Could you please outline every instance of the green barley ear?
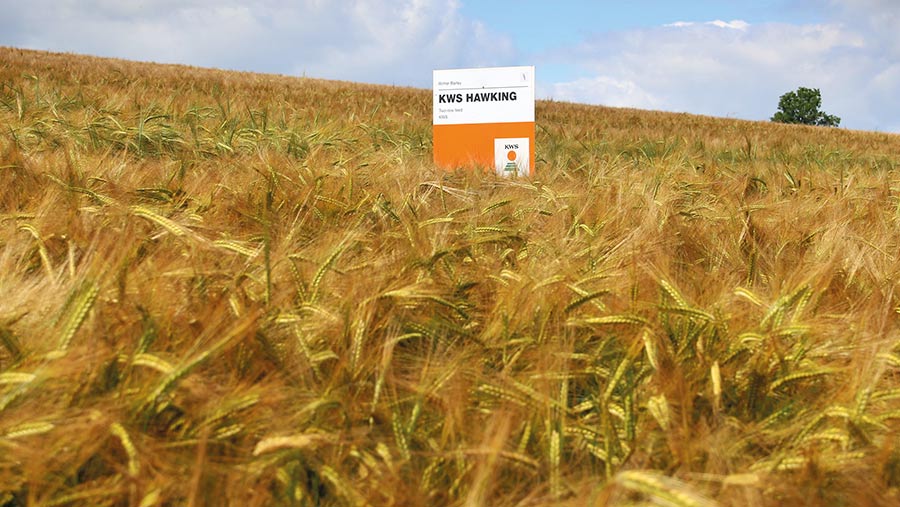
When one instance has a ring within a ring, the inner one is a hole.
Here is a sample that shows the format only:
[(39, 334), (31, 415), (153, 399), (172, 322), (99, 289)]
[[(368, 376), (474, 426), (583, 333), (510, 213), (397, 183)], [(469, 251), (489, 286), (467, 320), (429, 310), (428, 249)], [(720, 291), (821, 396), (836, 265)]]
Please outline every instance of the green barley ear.
[(139, 505), (139, 507), (154, 507), (158, 505), (160, 500), (161, 493), (161, 489), (153, 489), (144, 496)]
[(647, 408), (651, 415), (656, 421), (662, 431), (668, 431), (669, 429), (671, 420), (668, 401), (663, 393), (659, 395), (652, 397), (647, 401)]
[(118, 438), (128, 458), (128, 473), (131, 478), (136, 478), (140, 471), (140, 466), (138, 460), (137, 451), (129, 435), (123, 426), (120, 423), (116, 422), (110, 426), (110, 432)]
[(163, 359), (148, 353), (140, 353), (135, 355), (132, 361), (132, 365), (137, 366), (141, 366), (153, 369), (163, 374), (168, 375), (172, 373), (175, 369), (173, 365)]
[(562, 434), (558, 430), (553, 429), (550, 434), (549, 449), (550, 471), (550, 483), (551, 495), (555, 498), (561, 498), (563, 491), (561, 480), (561, 473), (560, 469), (561, 459)]
[(410, 461), (411, 457), (406, 430), (403, 426), (400, 416), (396, 410), (392, 415), (392, 427), (395, 439), (395, 442), (399, 448), (401, 455), (407, 462)]
[[(588, 302), (593, 301), (602, 296), (610, 293), (610, 290), (601, 290), (593, 292), (589, 292), (578, 289), (571, 285), (570, 288), (578, 293), (579, 297), (570, 302), (564, 309), (566, 313), (570, 312), (582, 305)], [(599, 302), (600, 309), (604, 309), (606, 306)]]
[(325, 260), (316, 272), (310, 284), (308, 293), (312, 302), (315, 302), (319, 296), (318, 291), (320, 285), (325, 275), (331, 268), (345, 249), (344, 244), (339, 244)]
[(166, 229), (168, 232), (177, 237), (184, 237), (187, 233), (185, 228), (168, 218), (164, 217), (149, 209), (143, 206), (132, 206), (131, 210), (134, 215), (148, 220)]
[(685, 483), (677, 479), (666, 476), (656, 471), (642, 470), (631, 470), (618, 473), (614, 479), (615, 483), (624, 488), (644, 496), (653, 505), (664, 505), (672, 507), (716, 507), (718, 503), (694, 491)]
[(93, 306), (99, 293), (99, 287), (95, 282), (88, 280), (72, 293), (71, 299), (72, 303), (62, 320), (62, 328), (57, 346), (57, 351), (65, 351), (76, 333), (83, 323), (88, 313)]
[(271, 251), (271, 226), (267, 219), (263, 239), (263, 261), (265, 270), (265, 297), (264, 301), (267, 306), (271, 303), (272, 289), (272, 274)]
[(819, 367), (821, 368), (813, 368), (799, 371), (785, 375), (773, 381), (769, 386), (769, 391), (774, 392), (781, 387), (798, 381), (834, 374), (840, 370), (829, 368)]
[(660, 280), (660, 286), (664, 294), (674, 302), (677, 307), (682, 308), (686, 308), (690, 306), (686, 300), (676, 288), (671, 284), (665, 280)]
[(37, 245), (38, 253), (47, 276), (51, 280), (55, 280), (55, 273), (52, 265), (49, 256), (45, 243), (37, 229), (32, 224), (21, 224), (19, 229), (30, 233), (34, 239)]
[(743, 287), (739, 287), (734, 290), (734, 295), (745, 299), (755, 305), (759, 307), (763, 307), (764, 303), (759, 296), (754, 293), (748, 289)]
[(5, 385), (13, 385), (28, 384), (37, 378), (35, 374), (22, 372), (16, 372), (9, 371), (0, 373), (0, 386)]
[(35, 374), (20, 372), (5, 372), (0, 374), (0, 386), (9, 385), (15, 386), (8, 390), (0, 399), (0, 412), (2, 412), (11, 404), (33, 388), (39, 382), (35, 382), (38, 378)]
[(43, 434), (50, 432), (56, 427), (53, 423), (43, 421), (39, 422), (33, 422), (20, 424), (8, 430), (4, 436), (4, 438), (11, 440), (31, 436)]
[(213, 241), (212, 245), (218, 248), (240, 254), (245, 256), (252, 260), (259, 254), (260, 249), (257, 245), (255, 248), (245, 243), (233, 240), (222, 239)]
[(509, 199), (504, 199), (487, 206), (481, 211), (481, 215), (486, 215), (492, 211), (509, 204), (513, 201)]
[(650, 323), (644, 318), (640, 316), (631, 314), (615, 314), (599, 317), (594, 317), (577, 320), (571, 320), (569, 324), (576, 325), (596, 325), (600, 326), (623, 325), (634, 325), (645, 326)]
[(659, 369), (659, 363), (657, 347), (653, 335), (649, 329), (645, 329), (642, 334), (642, 340), (648, 361), (653, 369)]
[(23, 356), (21, 345), (15, 333), (6, 325), (2, 325), (0, 328), (0, 342), (10, 355), (14, 362), (18, 362)]
[(360, 361), (362, 354), (363, 343), (365, 339), (366, 331), (366, 321), (358, 317), (354, 322), (351, 331), (352, 335), (351, 339), (350, 356), (350, 368), (353, 375), (358, 374), (358, 370), (360, 365)]
[(137, 345), (135, 352), (137, 354), (143, 353), (149, 350), (150, 348), (157, 339), (159, 335), (158, 325), (155, 320), (146, 309), (139, 305), (137, 308), (141, 315), (141, 322), (143, 330)]

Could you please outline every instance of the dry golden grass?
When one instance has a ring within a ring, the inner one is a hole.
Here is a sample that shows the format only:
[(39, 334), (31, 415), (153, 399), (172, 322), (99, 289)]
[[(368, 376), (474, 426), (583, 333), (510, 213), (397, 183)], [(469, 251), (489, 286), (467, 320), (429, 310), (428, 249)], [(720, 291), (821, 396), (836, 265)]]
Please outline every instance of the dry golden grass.
[(431, 165), (429, 91), (134, 63), (0, 48), (0, 330), (0, 505), (631, 505), (896, 505), (900, 500), (900, 343), (897, 284), (900, 267), (900, 136), (542, 102), (538, 104), (537, 170), (534, 179), (503, 180), (476, 170), (447, 174)]

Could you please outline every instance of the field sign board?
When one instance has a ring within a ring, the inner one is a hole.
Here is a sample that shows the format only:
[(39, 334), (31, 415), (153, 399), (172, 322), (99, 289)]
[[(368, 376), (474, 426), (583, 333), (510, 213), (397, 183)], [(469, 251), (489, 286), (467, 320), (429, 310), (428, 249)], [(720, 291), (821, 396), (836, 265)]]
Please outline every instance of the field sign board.
[(450, 168), (477, 165), (493, 168), (499, 174), (509, 176), (524, 176), (532, 174), (534, 166), (534, 99), (535, 95), (533, 66), (471, 69), (435, 70), (433, 74), (433, 139), (435, 164)]

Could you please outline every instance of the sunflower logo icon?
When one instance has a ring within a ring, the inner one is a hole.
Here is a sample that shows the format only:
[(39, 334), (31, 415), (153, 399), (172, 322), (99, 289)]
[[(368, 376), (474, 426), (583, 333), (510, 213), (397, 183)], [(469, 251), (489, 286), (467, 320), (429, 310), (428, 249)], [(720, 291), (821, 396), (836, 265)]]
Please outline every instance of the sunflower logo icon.
[(517, 154), (515, 150), (509, 150), (506, 156), (508, 161), (505, 166), (504, 169), (505, 172), (517, 172), (518, 166), (516, 162), (517, 158)]

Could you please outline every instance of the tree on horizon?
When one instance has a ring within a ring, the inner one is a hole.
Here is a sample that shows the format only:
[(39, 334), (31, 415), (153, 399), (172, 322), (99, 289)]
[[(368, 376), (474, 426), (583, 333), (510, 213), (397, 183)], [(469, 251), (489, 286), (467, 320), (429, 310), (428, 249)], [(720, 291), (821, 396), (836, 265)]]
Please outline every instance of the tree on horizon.
[(771, 121), (783, 123), (836, 127), (840, 125), (840, 117), (828, 114), (820, 110), (822, 101), (820, 90), (800, 87), (795, 91), (786, 93), (780, 97), (777, 112), (772, 116)]

